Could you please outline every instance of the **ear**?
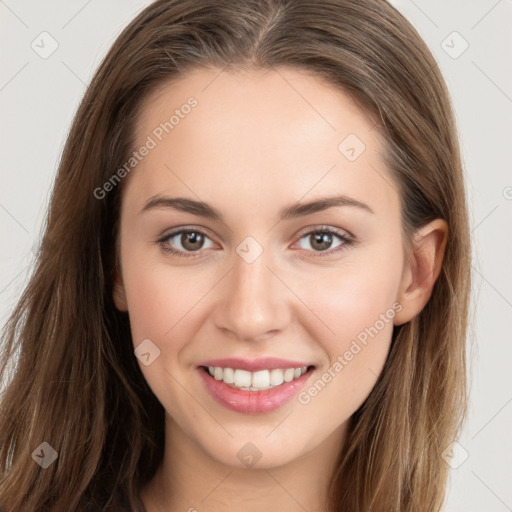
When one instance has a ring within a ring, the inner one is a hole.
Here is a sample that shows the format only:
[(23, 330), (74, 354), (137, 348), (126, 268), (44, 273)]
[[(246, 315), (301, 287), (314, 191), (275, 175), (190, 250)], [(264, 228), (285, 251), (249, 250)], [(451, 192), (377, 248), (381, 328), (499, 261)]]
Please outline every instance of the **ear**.
[(113, 299), (116, 306), (119, 311), (124, 311), (124, 312), (128, 311), (126, 296), (124, 285), (121, 273), (118, 267), (116, 267), (115, 274), (113, 289)]
[(394, 325), (400, 325), (409, 321), (420, 313), (430, 299), (434, 285), (440, 273), (448, 236), (448, 225), (443, 219), (437, 219), (424, 226), (414, 234), (412, 242), (412, 251), (406, 259), (398, 296), (398, 300), (403, 308), (395, 315)]

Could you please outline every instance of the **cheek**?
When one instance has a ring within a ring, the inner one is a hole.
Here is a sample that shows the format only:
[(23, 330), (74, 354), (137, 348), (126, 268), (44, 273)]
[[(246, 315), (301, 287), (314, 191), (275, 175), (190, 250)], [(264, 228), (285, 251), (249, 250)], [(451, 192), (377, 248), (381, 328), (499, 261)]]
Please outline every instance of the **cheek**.
[(166, 265), (165, 256), (158, 250), (144, 246), (135, 237), (125, 236), (126, 246), (122, 247), (123, 255), (122, 264), (124, 284), (134, 345), (146, 338), (152, 339), (164, 350), (173, 338), (173, 331), (180, 329), (188, 323), (193, 311), (207, 291), (208, 280), (199, 266), (194, 271), (175, 265)]
[(388, 251), (384, 249), (377, 254), (361, 253), (349, 260), (337, 269), (323, 276), (315, 275), (303, 282), (303, 294), (307, 299), (307, 303), (312, 305), (320, 318), (329, 330), (322, 329), (324, 333), (329, 332), (330, 336), (323, 336), (318, 339), (329, 340), (329, 346), (335, 348), (337, 343), (343, 343), (357, 336), (362, 330), (372, 325), (393, 305), (398, 295), (402, 270), (402, 258), (399, 250), (395, 250), (391, 247)]
[[(360, 406), (373, 387), (388, 355), (393, 329), (393, 319), (402, 306), (396, 302), (402, 269), (402, 262), (400, 250), (395, 250), (392, 245), (388, 251), (384, 250), (376, 255), (360, 253), (357, 263), (352, 262), (319, 279), (317, 276), (305, 282), (303, 290), (307, 290), (308, 304), (313, 305), (314, 316), (310, 314), (307, 328), (329, 358), (320, 370), (320, 374), (327, 372), (324, 380), (330, 382), (327, 386), (331, 391), (324, 394), (324, 399), (337, 401), (340, 405), (337, 412), (341, 417), (350, 415)], [(313, 395), (323, 389), (321, 383), (312, 391)]]
[(206, 293), (206, 280), (196, 275), (191, 282), (191, 274), (158, 262), (134, 256), (125, 260), (123, 267), (131, 330), (134, 348), (148, 338), (159, 350), (157, 357), (148, 366), (139, 361), (139, 366), (148, 384), (168, 412), (175, 416), (180, 417), (179, 411), (189, 409), (189, 396), (183, 393), (179, 384), (181, 380), (179, 376), (182, 351), (186, 348), (188, 341), (194, 338), (195, 331), (198, 327), (197, 315), (200, 310), (200, 300)]
[(131, 326), (135, 346), (143, 338), (160, 339), (175, 323), (176, 305), (179, 301), (179, 291), (176, 282), (171, 283), (166, 274), (157, 265), (140, 264), (135, 262), (132, 266), (129, 261), (125, 268), (124, 278)]

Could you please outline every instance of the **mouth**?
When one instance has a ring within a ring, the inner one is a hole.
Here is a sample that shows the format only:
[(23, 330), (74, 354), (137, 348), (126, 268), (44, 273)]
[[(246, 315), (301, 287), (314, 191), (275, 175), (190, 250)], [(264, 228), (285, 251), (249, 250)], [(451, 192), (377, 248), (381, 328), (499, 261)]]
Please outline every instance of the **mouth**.
[(224, 383), (233, 388), (251, 392), (268, 390), (299, 379), (303, 375), (307, 373), (308, 369), (312, 369), (313, 365), (300, 367), (281, 369), (280, 368), (270, 369), (266, 369), (253, 372), (241, 369), (226, 368), (215, 366), (201, 366), (201, 368), (216, 380)]
[[(263, 360), (257, 363), (233, 364), (229, 366), (220, 366), (226, 362), (226, 359), (212, 364), (204, 364), (197, 367), (203, 382), (211, 396), (219, 403), (229, 409), (243, 413), (262, 413), (272, 411), (282, 406), (297, 394), (314, 372), (315, 365), (304, 365), (294, 362), (292, 366), (287, 366), (291, 363), (275, 360), (267, 364), (268, 368), (262, 368)], [(259, 366), (254, 372), (246, 368)], [(281, 363), (282, 368), (277, 367)]]

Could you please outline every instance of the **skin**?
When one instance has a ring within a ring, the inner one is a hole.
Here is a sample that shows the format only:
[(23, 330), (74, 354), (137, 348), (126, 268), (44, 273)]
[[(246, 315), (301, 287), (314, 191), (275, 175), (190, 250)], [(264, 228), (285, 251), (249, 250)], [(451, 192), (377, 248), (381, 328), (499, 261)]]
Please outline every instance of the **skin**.
[[(439, 218), (421, 229), (413, 241), (414, 253), (409, 254), (402, 239), (400, 201), (396, 185), (382, 162), (383, 143), (373, 122), (339, 89), (306, 72), (282, 68), (270, 71), (254, 70), (228, 72), (217, 69), (200, 69), (162, 87), (146, 99), (136, 129), (138, 148), (152, 131), (193, 95), (199, 104), (146, 156), (123, 184), (119, 246), (120, 265), (114, 296), (117, 308), (129, 312), (134, 348), (149, 337), (161, 353), (148, 367), (138, 362), (149, 385), (166, 410), (166, 445), (163, 464), (141, 495), (148, 512), (196, 510), (204, 511), (325, 510), (326, 488), (350, 418), (371, 392), (388, 356), (393, 326), (405, 323), (419, 313), (428, 300), (441, 266), (448, 226)], [(226, 409), (212, 399), (204, 386), (195, 366), (208, 359), (230, 357), (253, 359), (269, 356), (310, 362), (316, 368), (305, 389), (327, 371), (365, 328), (371, 326), (397, 302), (400, 310), (309, 403), (302, 405), (295, 397), (279, 409), (263, 414), (244, 414)], [(352, 206), (336, 207), (302, 217), (278, 221), (278, 213), (284, 206), (342, 193), (368, 205), (374, 213)], [(223, 222), (164, 207), (141, 211), (149, 200), (158, 195), (204, 200), (223, 213)], [(187, 245), (187, 238), (175, 235), (166, 245), (200, 256), (183, 258), (164, 252), (160, 238), (180, 227), (206, 231), (204, 242)], [(353, 245), (334, 237), (323, 249), (309, 234), (313, 228), (329, 226), (355, 238)], [(348, 134), (356, 134), (367, 148), (355, 161), (349, 161), (337, 147)], [(235, 249), (249, 235), (263, 248), (263, 253), (250, 264)], [(248, 441), (256, 446), (262, 458), (250, 469), (236, 455)]]

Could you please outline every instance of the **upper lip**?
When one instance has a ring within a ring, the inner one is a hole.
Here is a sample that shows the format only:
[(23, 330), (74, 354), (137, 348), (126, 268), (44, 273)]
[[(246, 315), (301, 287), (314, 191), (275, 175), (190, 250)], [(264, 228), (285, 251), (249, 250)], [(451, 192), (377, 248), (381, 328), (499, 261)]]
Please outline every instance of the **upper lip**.
[(204, 361), (197, 366), (207, 366), (240, 369), (252, 372), (267, 369), (275, 369), (298, 368), (311, 366), (311, 364), (307, 362), (296, 361), (280, 359), (280, 358), (267, 357), (256, 359), (227, 358)]

